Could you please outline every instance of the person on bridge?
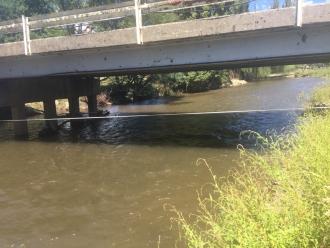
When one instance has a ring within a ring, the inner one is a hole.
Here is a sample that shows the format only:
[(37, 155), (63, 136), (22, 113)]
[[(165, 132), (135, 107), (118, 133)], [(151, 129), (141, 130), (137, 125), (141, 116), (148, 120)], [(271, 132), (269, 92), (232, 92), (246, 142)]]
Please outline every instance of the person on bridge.
[(94, 33), (94, 31), (92, 27), (89, 23), (76, 23), (74, 26), (74, 33), (75, 35), (79, 35), (91, 33)]
[(168, 0), (168, 3), (172, 5), (177, 5), (185, 1), (183, 0)]

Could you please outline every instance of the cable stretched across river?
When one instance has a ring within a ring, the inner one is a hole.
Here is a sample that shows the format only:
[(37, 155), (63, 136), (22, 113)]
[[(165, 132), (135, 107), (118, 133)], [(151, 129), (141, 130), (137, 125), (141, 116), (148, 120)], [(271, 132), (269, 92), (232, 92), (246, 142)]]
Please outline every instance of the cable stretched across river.
[(330, 109), (330, 106), (323, 106), (319, 107), (315, 107), (305, 108), (301, 107), (293, 108), (280, 108), (266, 109), (244, 110), (237, 110), (221, 111), (199, 112), (189, 112), (169, 113), (147, 114), (133, 114), (119, 115), (97, 116), (92, 116), (70, 117), (44, 118), (24, 119), (12, 119), (0, 120), (0, 122), (29, 122), (46, 121), (69, 120), (88, 120), (109, 119), (113, 119), (136, 118), (156, 117), (169, 116), (187, 116), (204, 115), (227, 114), (234, 114), (255, 113), (278, 112), (289, 112), (311, 110), (325, 110)]

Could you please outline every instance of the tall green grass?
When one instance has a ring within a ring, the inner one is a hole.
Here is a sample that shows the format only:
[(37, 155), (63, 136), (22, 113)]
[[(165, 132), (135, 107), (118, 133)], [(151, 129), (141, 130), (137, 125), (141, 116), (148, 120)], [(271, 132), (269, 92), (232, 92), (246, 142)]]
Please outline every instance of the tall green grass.
[(267, 147), (264, 153), (247, 151), (240, 147), (242, 161), (239, 170), (230, 173), (229, 178), (217, 178), (205, 160), (201, 160), (209, 169), (213, 179), (209, 189), (200, 191), (198, 198), (198, 213), (187, 217), (175, 209), (176, 217), (172, 220), (179, 225), (180, 239), (186, 247), (268, 247), (330, 247), (330, 113), (317, 114), (309, 113), (297, 126), (294, 134), (280, 136), (275, 140), (269, 141), (259, 136), (259, 140)]
[[(325, 105), (326, 106), (330, 106), (330, 88), (329, 83), (318, 87), (312, 94), (309, 100), (308, 99), (308, 104), (313, 107), (314, 106), (321, 106)], [(329, 77), (330, 79), (330, 76)]]

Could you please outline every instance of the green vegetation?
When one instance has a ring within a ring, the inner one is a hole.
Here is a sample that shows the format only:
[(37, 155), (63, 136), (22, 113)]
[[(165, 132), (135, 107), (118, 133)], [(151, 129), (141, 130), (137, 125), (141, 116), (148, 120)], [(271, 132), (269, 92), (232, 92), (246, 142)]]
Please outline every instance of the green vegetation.
[(268, 77), (271, 73), (271, 68), (269, 67), (256, 67), (254, 68), (245, 68), (241, 70), (241, 77), (247, 80), (253, 80), (264, 79)]
[[(204, 160), (211, 172), (213, 179), (210, 190), (205, 195), (205, 187), (198, 197), (198, 210), (197, 214), (187, 218), (181, 213), (175, 210), (177, 216), (173, 220), (179, 225), (181, 241), (188, 247), (302, 247), (330, 247), (330, 155), (329, 151), (330, 143), (330, 113), (308, 113), (296, 127), (296, 132), (280, 136), (275, 139), (267, 139), (257, 135), (259, 141), (265, 149), (263, 153), (250, 151), (240, 148), (242, 159), (239, 170), (231, 173), (227, 179), (217, 178)], [(330, 101), (330, 87), (328, 86), (327, 93), (323, 94), (324, 87), (317, 89), (312, 99), (317, 102)]]
[(330, 106), (330, 88), (328, 84), (324, 84), (326, 85), (319, 86), (312, 94), (309, 98), (307, 103), (307, 107), (313, 107), (326, 106)]
[(204, 71), (180, 73), (159, 74), (145, 75), (135, 75), (111, 77), (105, 78), (102, 82), (102, 91), (107, 93), (112, 102), (119, 104), (133, 102), (160, 96), (170, 96), (179, 95), (183, 93), (192, 93), (205, 91), (213, 89), (217, 89), (226, 85), (230, 84), (230, 78), (229, 71), (225, 70), (221, 71)]
[(20, 18), (23, 14), (27, 16), (33, 16), (37, 15), (74, 9), (84, 8), (89, 7), (107, 4), (114, 3), (114, 0), (0, 0), (0, 21), (7, 20), (15, 19), (16, 18)]
[(295, 76), (298, 77), (304, 77), (309, 76), (314, 77), (318, 77), (330, 79), (330, 69), (329, 65), (325, 64), (318, 64), (314, 65), (311, 65), (307, 66), (307, 65), (297, 69), (295, 72)]
[(105, 78), (102, 83), (102, 90), (107, 93), (112, 102), (118, 104), (134, 102), (154, 97), (179, 95), (185, 93), (194, 93), (217, 89), (232, 85), (232, 79), (238, 79), (252, 81), (268, 78), (271, 75), (286, 75), (290, 72), (295, 69), (295, 66), (274, 66), (272, 67), (261, 67), (224, 70), (195, 71), (163, 74), (141, 75), (135, 75)]

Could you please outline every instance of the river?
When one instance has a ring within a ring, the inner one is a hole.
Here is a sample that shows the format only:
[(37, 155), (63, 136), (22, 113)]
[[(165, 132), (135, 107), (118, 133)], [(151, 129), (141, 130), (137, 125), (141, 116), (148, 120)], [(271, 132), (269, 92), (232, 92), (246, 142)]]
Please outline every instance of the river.
[[(41, 248), (48, 247), (85, 248), (118, 247), (122, 248), (137, 247), (173, 247), (178, 237), (177, 230), (171, 228), (170, 218), (174, 214), (163, 209), (166, 205), (174, 205), (188, 215), (196, 209), (197, 190), (211, 180), (210, 176), (205, 166), (196, 166), (196, 161), (200, 158), (205, 158), (219, 176), (225, 176), (229, 170), (236, 168), (239, 154), (236, 148), (239, 143), (253, 148), (254, 144), (252, 140), (240, 135), (240, 131), (251, 130), (265, 134), (280, 133), (291, 130), (301, 112), (270, 112), (268, 113), (216, 114), (209, 115), (144, 117), (124, 119), (110, 119), (85, 122), (79, 131), (71, 131), (65, 128), (55, 137), (39, 138), (38, 133), (44, 123), (37, 122), (29, 123), (30, 139), (25, 141), (14, 141), (11, 124), (0, 125), (0, 247), (24, 247)], [(322, 80), (314, 78), (301, 78), (299, 79), (278, 79), (257, 82), (238, 87), (228, 88), (175, 98), (168, 98), (146, 101), (139, 104), (122, 106), (113, 106), (111, 110), (112, 114), (163, 113), (218, 111), (300, 107), (299, 96), (303, 93), (307, 96), (314, 87), (322, 83)]]

